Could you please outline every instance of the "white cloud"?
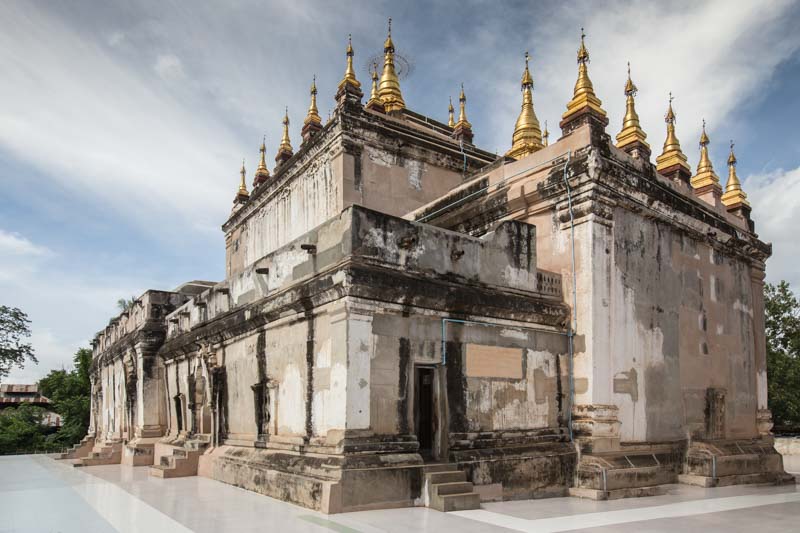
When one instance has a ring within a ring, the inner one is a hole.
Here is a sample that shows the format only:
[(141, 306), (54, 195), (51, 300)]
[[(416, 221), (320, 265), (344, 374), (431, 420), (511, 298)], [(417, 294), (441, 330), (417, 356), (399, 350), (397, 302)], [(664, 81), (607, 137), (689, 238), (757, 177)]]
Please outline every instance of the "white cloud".
[(120, 45), (124, 42), (125, 38), (125, 34), (121, 31), (115, 31), (108, 35), (107, 41), (110, 46), (115, 47)]
[(48, 248), (34, 244), (31, 241), (17, 233), (7, 231), (0, 229), (0, 257), (5, 255), (26, 256), (43, 256), (51, 253)]
[(172, 54), (164, 54), (157, 57), (154, 67), (155, 71), (166, 81), (175, 81), (182, 80), (185, 76), (181, 60), (176, 56)]
[(781, 280), (789, 281), (796, 292), (800, 286), (800, 271), (797, 267), (797, 259), (800, 255), (800, 240), (797, 235), (798, 216), (800, 212), (800, 167), (787, 171), (779, 170), (764, 174), (751, 175), (745, 180), (743, 185), (746, 190), (753, 209), (752, 216), (756, 224), (756, 230), (762, 239), (773, 243), (773, 257), (768, 260), (767, 265), (768, 281), (775, 283)]

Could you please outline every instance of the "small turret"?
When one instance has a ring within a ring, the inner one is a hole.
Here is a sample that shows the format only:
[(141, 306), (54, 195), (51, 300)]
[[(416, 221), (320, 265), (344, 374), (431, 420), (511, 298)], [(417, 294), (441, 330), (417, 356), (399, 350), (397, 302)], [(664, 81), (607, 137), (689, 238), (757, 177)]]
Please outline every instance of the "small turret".
[(448, 126), (452, 128), (455, 126), (454, 113), (454, 109), (452, 103), (452, 97), (450, 97), (448, 109)]
[(665, 117), (665, 121), (667, 125), (667, 135), (663, 147), (662, 154), (656, 158), (656, 168), (658, 173), (677, 182), (677, 180), (688, 184), (691, 177), (691, 170), (686, 156), (682, 151), (679, 141), (675, 133), (675, 127), (676, 117), (672, 105), (673, 97), (670, 91), (668, 109)]
[(246, 203), (249, 198), (249, 193), (246, 186), (246, 175), (245, 162), (243, 158), (240, 174), (240, 184), (234, 199), (234, 206)]
[(459, 100), (459, 105), (460, 109), (459, 114), (459, 118), (454, 127), (453, 137), (458, 140), (467, 143), (472, 143), (473, 137), (473, 133), (469, 121), (467, 120), (465, 107), (466, 105), (466, 97), (464, 91), (463, 83), (462, 82)]
[(737, 160), (734, 153), (734, 144), (731, 139), (730, 146), (730, 154), (727, 162), (729, 171), (728, 178), (724, 193), (722, 194), (721, 201), (728, 211), (749, 221), (750, 217), (751, 208), (746, 194), (743, 190), (738, 176), (736, 170)]
[(346, 51), (347, 63), (346, 70), (343, 78), (338, 85), (336, 96), (337, 103), (341, 106), (348, 102), (355, 104), (360, 104), (363, 94), (361, 88), (361, 83), (357, 80), (353, 64), (354, 51), (352, 45), (352, 37), (348, 34), (348, 43)]
[(304, 143), (309, 141), (316, 133), (322, 129), (322, 123), (317, 106), (317, 94), (316, 79), (314, 74), (310, 91), (310, 105), (301, 131), (301, 135)]
[(262, 143), (260, 147), (260, 161), (254, 177), (253, 187), (254, 189), (269, 179), (270, 175), (269, 171), (266, 165), (265, 156), (266, 151), (265, 140), (265, 136), (262, 140)]
[(630, 68), (630, 63), (628, 63), (628, 77), (625, 86), (624, 93), (626, 96), (626, 112), (623, 121), (622, 129), (616, 138), (617, 142), (616, 146), (637, 158), (648, 160), (651, 152), (649, 145), (646, 141), (647, 136), (640, 126), (639, 117), (635, 109), (634, 98), (638, 89), (631, 79)]
[(276, 169), (280, 167), (282, 164), (293, 156), (293, 148), (292, 148), (289, 136), (289, 125), (290, 123), (288, 115), (288, 106), (286, 109), (284, 118), (282, 122), (283, 126), (283, 132), (278, 151), (275, 158), (276, 164)]
[(533, 81), (529, 68), (529, 54), (525, 52), (525, 66), (521, 82), (521, 90), (523, 95), (521, 108), (512, 137), (512, 146), (505, 155), (519, 159), (544, 148), (540, 124), (534, 110), (532, 95)]
[(700, 196), (710, 194), (709, 203), (714, 204), (721, 194), (721, 187), (719, 182), (719, 178), (714, 171), (713, 166), (708, 153), (709, 138), (706, 132), (706, 123), (703, 119), (702, 134), (699, 142), (700, 150), (700, 159), (698, 164), (696, 173), (691, 179), (690, 183), (696, 194)]
[(379, 78), (377, 70), (377, 63), (373, 63), (373, 68), (371, 74), (372, 84), (370, 97), (365, 107), (379, 112), (383, 112), (385, 111), (383, 103), (378, 94), (378, 82)]
[(581, 27), (581, 44), (577, 54), (578, 72), (578, 77), (575, 84), (573, 98), (567, 105), (567, 110), (562, 116), (561, 126), (563, 135), (567, 135), (579, 126), (587, 123), (592, 124), (604, 131), (608, 123), (608, 118), (600, 100), (594, 93), (593, 85), (588, 74), (589, 53), (585, 45), (585, 33)]
[(402, 96), (398, 77), (395, 70), (394, 59), (395, 50), (391, 35), (391, 19), (389, 19), (387, 39), (384, 44), (384, 62), (383, 69), (378, 86), (378, 96), (382, 102), (386, 113), (396, 113), (401, 111), (406, 107)]

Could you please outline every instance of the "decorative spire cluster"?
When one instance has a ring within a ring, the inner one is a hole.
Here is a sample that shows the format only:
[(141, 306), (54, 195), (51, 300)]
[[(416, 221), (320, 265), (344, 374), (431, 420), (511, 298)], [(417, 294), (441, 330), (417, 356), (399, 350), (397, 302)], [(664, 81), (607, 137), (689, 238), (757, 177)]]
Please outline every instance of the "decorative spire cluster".
[(649, 144), (645, 141), (647, 136), (640, 126), (639, 117), (635, 109), (635, 104), (634, 99), (638, 89), (631, 79), (630, 68), (630, 64), (628, 61), (628, 77), (625, 86), (624, 93), (626, 96), (626, 112), (623, 121), (622, 129), (616, 138), (617, 142), (617, 147), (637, 157), (649, 160), (650, 152)]
[(383, 104), (384, 108), (387, 113), (392, 113), (402, 111), (405, 107), (405, 103), (402, 96), (398, 77), (395, 70), (394, 59), (395, 50), (393, 42), (391, 38), (391, 17), (388, 24), (388, 31), (387, 38), (384, 44), (384, 62), (383, 69), (378, 86), (378, 95)]
[[(700, 159), (694, 177), (676, 135), (676, 119), (671, 92), (665, 117), (666, 135), (662, 152), (656, 159), (656, 170), (661, 175), (674, 180), (689, 183), (696, 194), (715, 205), (723, 204), (728, 211), (749, 220), (750, 206), (736, 172), (736, 158), (733, 151), (733, 142), (728, 160), (729, 174), (724, 195), (708, 154), (709, 137), (706, 132), (704, 120), (700, 143)], [(585, 41), (586, 35), (582, 27), (580, 45), (577, 52), (578, 75), (573, 94), (560, 123), (563, 135), (567, 136), (584, 124), (589, 125), (593, 136), (610, 141), (605, 131), (608, 119), (602, 103), (595, 93), (588, 71), (589, 53)], [(522, 95), (521, 109), (515, 124), (511, 146), (505, 156), (520, 159), (536, 152), (549, 145), (549, 133), (546, 120), (542, 131), (533, 103), (534, 82), (530, 69), (530, 55), (525, 52), (525, 64), (520, 84)], [(379, 76), (378, 63), (374, 62), (370, 71), (372, 84), (369, 99), (364, 107), (373, 111), (402, 116), (405, 106), (395, 65), (395, 50), (391, 34), (391, 19), (389, 19), (387, 37), (384, 43), (384, 60), (382, 70)], [(637, 158), (649, 160), (650, 150), (635, 107), (635, 99), (638, 90), (631, 76), (631, 70), (629, 62), (624, 90), (626, 107), (621, 130), (616, 137), (616, 146)], [(328, 112), (328, 122), (335, 120), (346, 110), (357, 113), (361, 108), (361, 84), (355, 76), (352, 36), (348, 35), (345, 72), (337, 87), (336, 99), (337, 105), (333, 117)], [(461, 143), (471, 143), (473, 138), (472, 125), (467, 119), (465, 90), (462, 82), (459, 97), (459, 111), (457, 121), (451, 96), (449, 100), (447, 126), (452, 129), (452, 137)], [(316, 75), (310, 87), (310, 103), (301, 131), (304, 144), (324, 128), (317, 104)], [(283, 131), (275, 160), (277, 169), (294, 155), (289, 135), (288, 107), (282, 121)], [(265, 157), (266, 147), (264, 138), (260, 147), (260, 161), (254, 175), (253, 190), (270, 180)], [(247, 201), (249, 197), (245, 181), (245, 169), (243, 161), (240, 184), (234, 202), (237, 206)]]
[(702, 132), (699, 143), (700, 147), (700, 160), (697, 167), (696, 173), (691, 179), (691, 185), (697, 194), (702, 194), (709, 191), (721, 192), (721, 188), (719, 183), (719, 179), (714, 171), (713, 166), (708, 153), (709, 138), (706, 132), (706, 124), (704, 119), (703, 121)]
[(588, 74), (589, 52), (585, 45), (585, 33), (581, 27), (581, 44), (577, 52), (578, 74), (572, 99), (567, 105), (567, 110), (562, 116), (561, 127), (565, 134), (591, 118), (603, 128), (608, 124), (605, 110), (602, 109), (602, 103), (594, 92), (593, 85)]
[(534, 110), (532, 93), (533, 89), (533, 80), (529, 68), (529, 54), (525, 52), (525, 67), (521, 81), (522, 101), (521, 110), (517, 120), (512, 137), (512, 146), (505, 155), (518, 159), (540, 150), (544, 147), (542, 133), (539, 122)]

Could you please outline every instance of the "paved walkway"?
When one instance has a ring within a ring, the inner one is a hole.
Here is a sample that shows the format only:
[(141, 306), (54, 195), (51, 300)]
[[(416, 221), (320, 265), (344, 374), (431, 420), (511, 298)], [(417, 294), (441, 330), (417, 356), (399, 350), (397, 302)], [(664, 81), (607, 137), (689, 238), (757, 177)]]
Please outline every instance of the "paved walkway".
[(0, 532), (188, 532), (263, 531), (321, 533), (426, 531), (467, 533), (512, 531), (533, 532), (584, 531), (602, 532), (681, 531), (714, 531), (758, 533), (800, 531), (800, 491), (794, 487), (732, 487), (711, 490), (673, 484), (664, 496), (601, 502), (569, 498), (487, 503), (479, 510), (443, 514), (423, 508), (371, 511), (328, 516), (204, 478), (157, 479), (147, 476), (147, 468), (104, 466), (77, 469), (44, 456), (0, 456)]

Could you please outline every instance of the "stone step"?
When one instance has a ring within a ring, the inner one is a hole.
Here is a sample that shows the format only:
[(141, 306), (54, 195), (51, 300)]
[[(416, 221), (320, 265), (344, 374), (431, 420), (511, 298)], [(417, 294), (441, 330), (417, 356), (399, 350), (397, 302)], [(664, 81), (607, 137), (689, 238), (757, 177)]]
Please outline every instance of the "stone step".
[(459, 470), (456, 464), (452, 463), (438, 463), (434, 464), (427, 464), (423, 466), (423, 474), (426, 474), (436, 472), (442, 472), (446, 471), (450, 472)]
[(462, 482), (467, 481), (466, 472), (459, 470), (450, 471), (434, 472), (425, 474), (425, 478), (429, 485), (433, 485), (445, 483), (458, 482)]
[(440, 495), (432, 501), (432, 507), (442, 512), (456, 511), (478, 509), (480, 508), (480, 495), (473, 492), (461, 493)]
[(453, 482), (436, 484), (431, 487), (432, 492), (438, 495), (443, 495), (469, 493), (473, 491), (473, 483), (466, 481), (460, 482)]

